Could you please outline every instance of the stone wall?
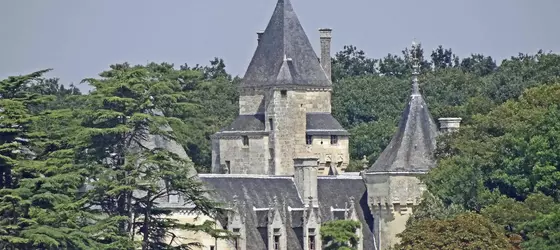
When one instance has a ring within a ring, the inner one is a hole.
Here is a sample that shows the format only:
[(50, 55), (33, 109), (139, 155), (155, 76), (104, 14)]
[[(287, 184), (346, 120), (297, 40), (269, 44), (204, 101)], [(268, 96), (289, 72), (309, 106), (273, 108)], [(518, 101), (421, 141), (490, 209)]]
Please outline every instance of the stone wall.
[(269, 151), (268, 136), (264, 135), (247, 135), (249, 139), (249, 145), (244, 147), (243, 142), (242, 135), (221, 135), (219, 145), (220, 166), (227, 166), (227, 161), (229, 161), (230, 169), (230, 174), (268, 174)]
[(415, 206), (419, 204), (423, 193), (426, 189), (425, 185), (419, 180), (417, 176), (423, 173), (377, 173), (373, 174), (367, 173), (365, 177), (368, 193), (368, 203), (375, 221), (374, 230), (377, 235), (377, 240), (381, 250), (387, 249), (401, 240), (395, 235), (404, 231), (408, 219), (412, 213)]
[(220, 151), (220, 139), (215, 136), (212, 136), (211, 138), (212, 152), (212, 156), (211, 154), (212, 159), (212, 163), (211, 170), (212, 173), (221, 173), (222, 171), (220, 158), (221, 160)]
[(271, 134), (274, 138), (273, 142), (274, 158), (274, 175), (292, 175), (294, 172), (293, 161), (299, 148), (303, 147), (305, 140), (305, 126), (306, 122), (305, 109), (305, 92), (294, 90), (276, 90), (271, 93), (271, 97), (266, 108), (267, 120), (273, 116), (275, 127)]
[[(251, 137), (249, 146), (245, 148), (242, 144), (241, 134), (228, 136), (221, 134), (219, 140), (212, 143), (213, 152), (212, 169), (213, 173), (220, 173), (228, 160), (232, 174), (261, 174), (290, 175), (294, 174), (293, 159), (299, 157), (319, 156), (323, 159), (331, 157), (333, 162), (342, 172), (347, 166), (349, 161), (348, 150), (348, 137), (339, 137), (338, 145), (330, 145), (330, 136), (323, 137), (329, 142), (324, 145), (317, 144), (312, 147), (306, 146), (306, 113), (313, 112), (331, 112), (331, 89), (316, 89), (312, 90), (300, 89), (242, 89), (240, 99), (240, 114), (248, 114), (265, 113), (265, 129), (262, 133), (267, 135), (260, 137)], [(325, 169), (326, 164), (324, 159), (320, 175)], [(335, 160), (342, 157), (342, 161)]]
[(313, 91), (305, 92), (305, 106), (306, 112), (324, 112), (331, 113), (331, 91), (323, 90), (325, 91)]
[(318, 175), (327, 175), (329, 171), (329, 164), (335, 166), (339, 172), (344, 172), (347, 167), (349, 163), (349, 140), (348, 136), (338, 136), (338, 142), (335, 144), (331, 144), (331, 135), (312, 135), (312, 145), (306, 145), (306, 151), (311, 152), (319, 159), (319, 166)]
[(265, 107), (265, 90), (257, 89), (245, 89), (241, 91), (239, 99), (239, 114), (241, 115), (256, 114), (260, 114), (264, 113)]

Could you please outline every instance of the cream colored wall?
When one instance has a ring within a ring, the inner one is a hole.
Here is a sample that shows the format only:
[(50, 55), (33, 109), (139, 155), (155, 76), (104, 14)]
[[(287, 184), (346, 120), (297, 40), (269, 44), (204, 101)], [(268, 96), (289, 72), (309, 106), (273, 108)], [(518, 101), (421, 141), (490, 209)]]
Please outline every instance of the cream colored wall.
[(338, 136), (338, 143), (334, 145), (330, 143), (330, 135), (313, 135), (312, 138), (312, 144), (306, 146), (306, 151), (311, 152), (317, 157), (319, 158), (319, 168), (318, 175), (327, 175), (329, 170), (327, 166), (327, 162), (330, 158), (331, 165), (337, 166), (340, 158), (342, 158), (342, 162), (341, 166), (336, 168), (340, 172), (344, 172), (348, 165), (349, 161), (349, 140), (347, 136)]
[(396, 236), (405, 229), (407, 220), (413, 212), (413, 208), (421, 201), (422, 194), (426, 189), (425, 185), (415, 175), (408, 173), (388, 173), (386, 174), (370, 175), (366, 174), (365, 178), (368, 192), (368, 202), (372, 209), (372, 214), (378, 223), (374, 231), (379, 232), (379, 240), (380, 250), (388, 249), (401, 240)]
[(249, 145), (244, 147), (241, 136), (222, 136), (219, 143), (220, 151), (219, 155), (220, 157), (220, 164), (226, 165), (226, 161), (230, 161), (231, 174), (268, 174), (268, 162), (270, 157), (268, 147), (268, 136), (264, 135), (249, 135)]
[(239, 115), (248, 115), (260, 113), (264, 113), (265, 101), (265, 90), (244, 90), (240, 93), (239, 102)]
[[(182, 240), (180, 239), (176, 242), (179, 244), (184, 244), (188, 243), (197, 242), (201, 243), (204, 247), (196, 247), (192, 249), (209, 250), (211, 246), (215, 246), (215, 249), (224, 250), (235, 250), (230, 242), (225, 240), (217, 240), (209, 235), (205, 233), (201, 232), (194, 232), (182, 230), (178, 230), (173, 232), (178, 236), (186, 239)], [(179, 223), (189, 223), (199, 225), (203, 223), (208, 220), (213, 221), (210, 217), (201, 215), (184, 213), (173, 213), (170, 217), (174, 219), (177, 219)], [(217, 221), (216, 228), (223, 228)]]
[(309, 92), (304, 92), (302, 97), (305, 98), (305, 106), (306, 112), (325, 112), (330, 113), (331, 111), (331, 91), (313, 91)]
[(274, 119), (275, 128), (271, 133), (272, 138), (271, 142), (274, 153), (274, 175), (290, 175), (294, 173), (293, 159), (299, 156), (296, 154), (301, 151), (305, 145), (305, 92), (299, 91), (288, 90), (285, 96), (281, 94), (281, 90), (277, 90), (270, 93), (269, 100), (266, 107), (267, 115), (267, 119), (271, 118)]

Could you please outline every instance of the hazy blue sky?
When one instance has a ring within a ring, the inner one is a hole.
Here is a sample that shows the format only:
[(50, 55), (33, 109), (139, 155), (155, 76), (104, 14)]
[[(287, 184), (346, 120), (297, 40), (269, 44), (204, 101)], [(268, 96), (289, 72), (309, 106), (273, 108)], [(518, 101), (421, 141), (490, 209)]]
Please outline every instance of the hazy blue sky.
[[(206, 64), (214, 57), (221, 57), (226, 61), (227, 69), (234, 74), (243, 75), (256, 46), (256, 31), (264, 29), (275, 6), (277, 0), (117, 0), (0, 0), (0, 78), (46, 68), (54, 68), (50, 76), (60, 77), (63, 83), (78, 82), (83, 78), (95, 76), (112, 64), (126, 61), (136, 64), (149, 61), (196, 64)], [(560, 52), (560, 0), (341, 0), (292, 0), (293, 5), (309, 37), (317, 50), (319, 43), (317, 29), (323, 27), (333, 28), (333, 54), (347, 44), (352, 44), (365, 51), (369, 56), (380, 57), (390, 53), (398, 53), (415, 38), (422, 43), (427, 52), (440, 44), (451, 49), (462, 58), (472, 53), (481, 53), (492, 56), (500, 61), (520, 52), (533, 53), (540, 49)]]

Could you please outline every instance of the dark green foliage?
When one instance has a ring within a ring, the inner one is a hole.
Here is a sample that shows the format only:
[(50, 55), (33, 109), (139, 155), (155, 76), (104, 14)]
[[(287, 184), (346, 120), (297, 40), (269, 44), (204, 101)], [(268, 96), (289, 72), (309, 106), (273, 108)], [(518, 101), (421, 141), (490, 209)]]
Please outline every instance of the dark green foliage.
[(361, 226), (360, 222), (348, 220), (336, 220), (332, 221), (329, 221), (322, 224), (320, 231), (322, 239), (323, 248), (329, 250), (355, 250), (359, 241), (359, 237), (356, 233)]
[[(85, 79), (96, 88), (87, 98), (87, 109), (80, 110), (81, 130), (77, 137), (79, 143), (79, 164), (88, 171), (88, 185), (92, 187), (86, 194), (89, 205), (98, 207), (89, 211), (98, 213), (97, 223), (106, 227), (99, 232), (98, 240), (106, 244), (106, 248), (133, 249), (136, 244), (144, 249), (165, 249), (177, 244), (177, 236), (173, 234), (172, 230), (185, 227), (177, 221), (163, 216), (170, 214), (172, 210), (163, 208), (157, 204), (173, 195), (181, 195), (185, 202), (194, 206), (193, 211), (197, 211), (205, 215), (213, 215), (216, 211), (216, 204), (207, 199), (202, 184), (193, 177), (196, 173), (190, 160), (177, 154), (182, 148), (159, 148), (152, 138), (157, 135), (164, 140), (176, 140), (175, 135), (168, 125), (172, 120), (175, 125), (183, 126), (180, 120), (172, 117), (161, 116), (158, 111), (170, 114), (180, 111), (187, 111), (198, 103), (189, 102), (192, 98), (182, 90), (185, 86), (175, 74), (171, 64), (150, 64), (146, 66), (132, 66), (125, 64), (111, 65), (111, 69), (100, 74), (101, 79)], [(188, 76), (180, 79), (189, 81)], [(197, 72), (178, 72), (188, 74)], [(179, 249), (187, 249), (186, 245)]]
[(73, 166), (74, 153), (68, 143), (67, 134), (73, 127), (73, 120), (68, 118), (68, 114), (62, 111), (51, 110), (47, 113), (38, 113), (38, 107), (49, 106), (50, 93), (37, 93), (34, 88), (45, 81), (41, 76), (46, 70), (19, 77), (11, 77), (0, 82), (0, 105), (3, 109), (0, 129), (1, 146), (2, 185), (0, 191), (0, 245), (2, 249), (92, 249), (96, 245), (87, 231), (87, 224), (82, 221), (88, 215), (80, 211), (81, 203), (76, 194), (83, 181), (80, 171)]
[(453, 136), (443, 137), (436, 155), (439, 159), (438, 167), (432, 170), (425, 180), (429, 190), (444, 201), (445, 205), (458, 205), (470, 210), (479, 211), (495, 223), (504, 227), (512, 244), (520, 246), (524, 249), (555, 249), (560, 247), (557, 235), (553, 232), (557, 231), (560, 193), (559, 194), (560, 173), (558, 149), (560, 116), (558, 96), (560, 92), (560, 84), (552, 84), (529, 89), (516, 100), (510, 100), (483, 115), (475, 115), (470, 124)]
[(449, 219), (429, 219), (421, 220), (408, 226), (400, 235), (402, 241), (394, 247), (395, 250), (424, 250), (439, 249), (443, 250), (462, 249), (480, 250), (485, 249), (492, 250), (513, 249), (507, 238), (503, 234), (502, 230), (485, 217), (475, 213), (464, 213)]

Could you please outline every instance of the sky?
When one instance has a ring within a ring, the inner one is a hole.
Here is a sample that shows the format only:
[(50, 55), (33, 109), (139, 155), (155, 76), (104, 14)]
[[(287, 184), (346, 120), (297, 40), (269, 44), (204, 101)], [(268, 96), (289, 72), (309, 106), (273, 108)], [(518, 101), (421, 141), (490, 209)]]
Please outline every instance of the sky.
[[(112, 64), (126, 62), (133, 64), (144, 64), (148, 62), (166, 62), (182, 65), (208, 64), (214, 57), (224, 58), (229, 73), (243, 76), (256, 47), (257, 31), (264, 30), (278, 0), (97, 0), (0, 0), (0, 79), (13, 75), (20, 75), (47, 68), (55, 69), (46, 76), (59, 78), (63, 84), (78, 83), (84, 78), (95, 77)], [(368, 56), (376, 58), (383, 57), (389, 53), (398, 54), (414, 40), (421, 42), (426, 53), (440, 45), (451, 49), (460, 57), (465, 57), (474, 52), (492, 56), (498, 63), (503, 59), (522, 53), (536, 53), (539, 49), (560, 53), (560, 0), (554, 0), (364, 0), (290, 0), (317, 53), (319, 48), (319, 28), (333, 28), (332, 53), (342, 50), (344, 45), (353, 45), (365, 51)], [(78, 85), (82, 90), (88, 90), (88, 86)]]

